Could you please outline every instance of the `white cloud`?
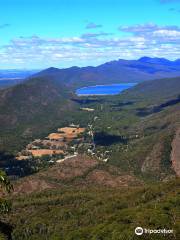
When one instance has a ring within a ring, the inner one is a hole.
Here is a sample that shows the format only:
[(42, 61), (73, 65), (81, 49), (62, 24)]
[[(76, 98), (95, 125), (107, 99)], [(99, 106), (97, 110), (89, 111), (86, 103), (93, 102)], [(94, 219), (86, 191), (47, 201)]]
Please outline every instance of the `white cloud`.
[(167, 37), (176, 38), (180, 37), (180, 31), (171, 30), (161, 29), (162, 30), (158, 30), (153, 32), (153, 36)]
[(74, 64), (83, 65), (95, 64), (119, 58), (137, 58), (146, 55), (173, 58), (180, 58), (180, 28), (177, 26), (159, 26), (152, 23), (148, 24), (118, 27), (121, 32), (128, 32), (132, 34), (128, 37), (122, 36), (116, 37), (112, 34), (103, 32), (91, 33), (87, 33), (80, 36), (57, 38), (42, 38), (38, 36), (26, 37), (21, 37), (14, 39), (7, 45), (0, 47), (0, 55), (1, 63), (17, 64), (19, 66), (43, 66), (45, 67), (51, 65), (69, 66)]

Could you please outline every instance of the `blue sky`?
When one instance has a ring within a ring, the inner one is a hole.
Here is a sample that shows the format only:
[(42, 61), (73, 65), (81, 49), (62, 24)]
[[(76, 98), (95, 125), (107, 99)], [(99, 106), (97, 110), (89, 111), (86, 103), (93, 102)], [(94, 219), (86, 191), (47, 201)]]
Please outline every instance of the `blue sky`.
[(180, 58), (180, 0), (81, 0), (0, 0), (0, 69), (11, 68), (45, 68), (50, 66), (61, 67), (95, 65), (108, 61), (121, 58), (126, 59), (136, 59), (142, 56), (146, 55), (154, 57), (165, 57), (171, 59), (175, 59)]

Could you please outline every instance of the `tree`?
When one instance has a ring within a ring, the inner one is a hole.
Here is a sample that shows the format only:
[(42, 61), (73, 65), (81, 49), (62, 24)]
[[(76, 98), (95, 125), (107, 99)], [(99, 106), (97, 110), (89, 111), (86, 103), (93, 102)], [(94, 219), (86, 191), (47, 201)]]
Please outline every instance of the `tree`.
[(9, 201), (8, 202), (5, 196), (4, 198), (5, 193), (10, 193), (13, 189), (13, 187), (8, 178), (6, 174), (1, 170), (0, 171), (0, 213), (6, 213), (10, 211), (11, 205)]

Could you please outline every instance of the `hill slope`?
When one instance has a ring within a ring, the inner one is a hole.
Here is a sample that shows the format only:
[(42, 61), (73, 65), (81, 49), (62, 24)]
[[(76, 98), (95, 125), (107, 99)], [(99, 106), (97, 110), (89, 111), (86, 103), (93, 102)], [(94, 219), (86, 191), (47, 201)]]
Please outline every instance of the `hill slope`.
[[(70, 94), (67, 88), (66, 88), (59, 82), (44, 78), (34, 78), (26, 82), (0, 91), (0, 136), (1, 134), (0, 150), (3, 150), (4, 146), (9, 145), (9, 148), (13, 147), (13, 143), (22, 147), (21, 145), (25, 138), (31, 138), (34, 133), (38, 135), (44, 131), (53, 127), (57, 122), (62, 120), (65, 112), (69, 112), (73, 107), (73, 103), (70, 99)], [(42, 129), (42, 124), (44, 126)], [(19, 137), (17, 141), (17, 136)], [(47, 124), (47, 128), (45, 127)]]
[(116, 189), (89, 187), (84, 189), (74, 188), (64, 188), (28, 195), (21, 196), (14, 199), (14, 204), (13, 211), (7, 220), (13, 226), (12, 233), (13, 239), (19, 240), (24, 239), (32, 240), (54, 239), (62, 240), (66, 239), (89, 240), (99, 239), (108, 240), (131, 239), (139, 239), (140, 237), (135, 235), (134, 231), (137, 226), (149, 229), (173, 229), (173, 234), (169, 234), (165, 235), (161, 234), (152, 234), (145, 234), (146, 240), (166, 239), (179, 239), (179, 209), (178, 205), (179, 201), (179, 180), (174, 181), (148, 186), (136, 188), (126, 188)]
[(128, 90), (126, 96), (127, 97), (129, 96), (130, 100), (131, 99), (135, 97), (140, 99), (144, 99), (148, 100), (152, 102), (154, 101), (156, 103), (161, 100), (167, 100), (177, 96), (180, 94), (180, 77), (175, 77), (177, 78), (166, 78), (150, 81), (144, 82), (137, 85), (131, 89)]

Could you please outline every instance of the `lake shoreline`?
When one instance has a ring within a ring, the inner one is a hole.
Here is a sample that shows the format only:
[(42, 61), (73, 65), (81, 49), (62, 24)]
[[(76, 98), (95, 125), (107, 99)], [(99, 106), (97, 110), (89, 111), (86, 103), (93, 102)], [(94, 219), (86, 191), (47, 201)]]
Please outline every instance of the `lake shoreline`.
[(77, 89), (76, 92), (75, 92), (78, 97), (89, 96), (100, 96), (117, 95), (121, 93), (121, 92), (137, 85), (137, 83), (120, 83), (120, 84), (102, 85), (97, 85), (85, 87)]

